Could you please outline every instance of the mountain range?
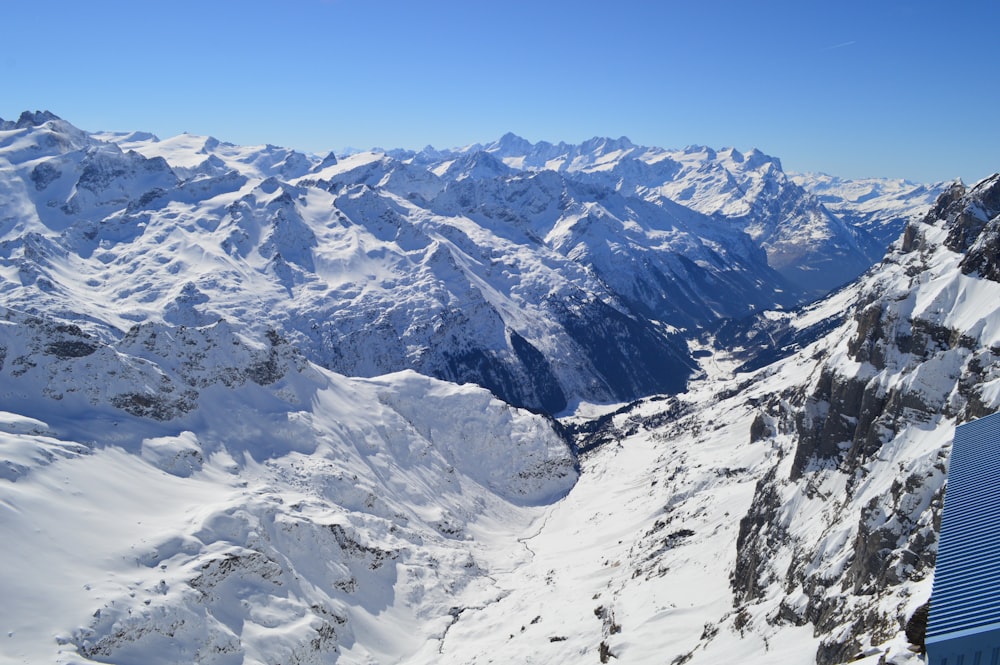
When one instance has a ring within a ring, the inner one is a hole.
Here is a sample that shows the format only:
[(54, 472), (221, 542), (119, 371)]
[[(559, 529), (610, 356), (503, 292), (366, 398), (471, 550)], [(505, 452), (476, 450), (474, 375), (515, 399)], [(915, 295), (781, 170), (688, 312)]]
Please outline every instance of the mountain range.
[(0, 528), (7, 538), (0, 581), (7, 594), (5, 662), (283, 663), (688, 662), (911, 662), (900, 625), (929, 595), (950, 434), (956, 424), (1000, 409), (1000, 350), (996, 248), (1000, 189), (996, 176), (973, 186), (783, 173), (779, 160), (755, 150), (660, 149), (600, 137), (579, 145), (532, 143), (508, 133), (496, 142), (456, 149), (309, 155), (274, 146), (241, 147), (206, 137), (84, 131), (48, 112), (27, 112), (0, 125)]
[[(875, 197), (888, 201), (883, 211), (846, 222), (783, 173), (777, 160), (761, 154), (695, 148), (674, 152), (599, 139), (578, 146), (533, 144), (509, 135), (492, 144), (451, 151), (373, 152), (320, 159), (273, 146), (246, 148), (188, 134), (161, 141), (148, 134), (89, 134), (43, 111), (7, 123), (1, 148), (6, 162), (0, 252), (19, 272), (6, 275), (5, 303), (24, 310), (58, 312), (89, 323), (93, 333), (107, 342), (148, 321), (199, 327), (223, 318), (259, 336), (272, 329), (281, 332), (314, 363), (348, 375), (372, 377), (404, 368), (457, 383), (477, 383), (513, 405), (555, 414), (578, 402), (625, 402), (648, 394), (681, 392), (696, 369), (687, 342), (719, 324), (763, 309), (799, 305), (858, 276), (882, 255), (885, 236), (898, 235), (904, 221), (929, 204), (940, 188), (887, 182)], [(871, 195), (854, 197), (871, 207)]]

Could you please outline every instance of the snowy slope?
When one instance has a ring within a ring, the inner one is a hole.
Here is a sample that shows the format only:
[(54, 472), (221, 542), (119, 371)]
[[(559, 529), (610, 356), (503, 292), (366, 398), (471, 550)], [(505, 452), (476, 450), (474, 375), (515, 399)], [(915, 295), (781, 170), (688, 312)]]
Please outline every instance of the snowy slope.
[(909, 221), (917, 221), (925, 212), (928, 204), (948, 187), (948, 183), (938, 183), (930, 185), (915, 183), (906, 180), (877, 178), (847, 179), (820, 173), (788, 174), (793, 181), (817, 197), (827, 209), (854, 226), (862, 228), (882, 247), (895, 240)]
[(756, 152), (651, 149), (601, 138), (576, 146), (527, 143), (510, 136), (479, 149), (312, 157), (274, 146), (239, 146), (187, 134), (165, 139), (138, 132), (89, 134), (48, 113), (26, 113), (0, 130), (0, 251), (3, 303), (91, 322), (100, 339), (114, 340), (138, 322), (199, 326), (222, 318), (260, 334), (277, 329), (317, 364), (350, 375), (374, 376), (407, 368), (450, 381), (477, 383), (511, 403), (555, 414), (579, 402), (623, 402), (653, 393), (682, 391), (695, 368), (686, 343), (722, 320), (803, 302), (865, 269), (874, 259), (859, 250), (856, 228), (846, 226), (784, 176), (777, 161)]
[(540, 516), (540, 507), (567, 492), (577, 476), (569, 449), (544, 419), (511, 408), (479, 388), (455, 386), (407, 372), (369, 380), (347, 379), (312, 366), (280, 339), (250, 341), (223, 324), (197, 329), (152, 325), (133, 331), (117, 348), (105, 346), (76, 329), (6, 310), (0, 340), (6, 361), (0, 372), (0, 387), (6, 410), (0, 414), (0, 530), (5, 538), (0, 576), (5, 599), (0, 618), (5, 634), (0, 662), (321, 663), (343, 656), (342, 662), (393, 662), (433, 646), (452, 620), (451, 610), (467, 594), (499, 593), (483, 570), (495, 566), (495, 552), (518, 556), (517, 536)]
[[(682, 389), (694, 366), (678, 333), (637, 313), (630, 302), (580, 258), (547, 246), (509, 220), (487, 220), (447, 203), (450, 195), (434, 173), (381, 156), (362, 155), (303, 164), (305, 158), (271, 146), (248, 149), (188, 135), (162, 141), (143, 135), (100, 135), (117, 142), (102, 141), (49, 116), (29, 117), (0, 133), (0, 176), (6, 189), (0, 231), (4, 303), (28, 311), (42, 311), (91, 322), (94, 334), (107, 341), (118, 337), (136, 323), (161, 321), (177, 325), (206, 325), (222, 318), (260, 334), (278, 329), (317, 363), (349, 374), (371, 376), (407, 368), (448, 380), (481, 384), (512, 403), (554, 412), (577, 400), (612, 401)], [(633, 223), (634, 213), (622, 202), (618, 207), (625, 220), (585, 201), (565, 215), (573, 220), (598, 215), (614, 228)], [(674, 266), (690, 246), (702, 253), (704, 243), (687, 232), (675, 242), (658, 241), (663, 262)], [(601, 341), (608, 333), (621, 341), (610, 349)], [(683, 275), (707, 271), (690, 261)], [(688, 320), (693, 316), (674, 306), (673, 311)], [(640, 355), (655, 358), (652, 364), (639, 362)], [(713, 310), (694, 298), (703, 313)], [(607, 234), (593, 240), (603, 247)]]

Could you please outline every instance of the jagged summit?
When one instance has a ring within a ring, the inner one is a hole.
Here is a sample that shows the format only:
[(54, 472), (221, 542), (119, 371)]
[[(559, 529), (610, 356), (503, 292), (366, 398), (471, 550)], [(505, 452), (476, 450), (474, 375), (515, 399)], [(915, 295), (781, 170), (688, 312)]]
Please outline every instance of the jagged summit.
[(486, 179), (512, 175), (517, 172), (502, 161), (486, 150), (478, 150), (463, 153), (453, 160), (447, 160), (432, 172), (449, 181), (459, 181), (467, 179)]
[(60, 120), (62, 119), (49, 111), (36, 111), (33, 112), (27, 111), (22, 112), (15, 126), (19, 128), (34, 126), (38, 126), (53, 120)]
[(517, 153), (524, 154), (529, 152), (534, 149), (535, 145), (523, 138), (513, 133), (508, 132), (495, 142), (484, 146), (484, 150), (488, 151)]
[(47, 110), (43, 111), (36, 110), (32, 111), (25, 110), (20, 115), (17, 121), (4, 121), (0, 117), (0, 125), (5, 129), (22, 129), (30, 127), (36, 127), (55, 120), (61, 120), (60, 117)]

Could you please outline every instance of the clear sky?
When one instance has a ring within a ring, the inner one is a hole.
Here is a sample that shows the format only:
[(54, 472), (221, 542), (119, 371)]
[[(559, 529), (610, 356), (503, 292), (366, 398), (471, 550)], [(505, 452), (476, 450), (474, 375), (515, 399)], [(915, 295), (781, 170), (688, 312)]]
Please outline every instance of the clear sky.
[(883, 176), (925, 181), (961, 178), (971, 183), (1000, 169), (1000, 57), (997, 52), (1000, 4), (997, 0), (910, 1), (906, 0), (441, 0), (52, 0), (3, 2), (0, 12), (0, 117), (13, 120), (24, 109), (48, 109), (85, 130), (147, 130), (165, 138), (186, 131), (240, 144), (270, 143), (318, 153), (350, 147), (451, 147), (490, 141), (510, 131), (532, 140), (579, 142), (595, 136), (628, 137), (637, 143), (676, 149), (691, 144), (761, 150), (780, 158), (787, 171), (820, 171), (848, 177)]

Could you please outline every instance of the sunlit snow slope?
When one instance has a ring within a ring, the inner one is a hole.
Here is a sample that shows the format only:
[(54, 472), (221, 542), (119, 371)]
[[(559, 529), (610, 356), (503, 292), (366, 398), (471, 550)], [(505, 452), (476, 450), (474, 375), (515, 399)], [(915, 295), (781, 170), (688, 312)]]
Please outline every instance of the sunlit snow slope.
[(0, 413), (0, 531), (4, 536), (0, 581), (5, 601), (0, 612), (2, 662), (286, 663), (293, 662), (393, 662), (433, 646), (451, 622), (450, 611), (467, 593), (479, 598), (500, 593), (485, 572), (524, 556), (516, 538), (540, 516), (539, 507), (564, 495), (577, 477), (571, 452), (545, 419), (509, 407), (478, 387), (460, 387), (406, 372), (373, 379), (348, 379), (311, 365), (280, 339), (255, 344), (221, 324), (199, 329), (150, 326), (113, 349), (64, 326), (2, 309), (0, 390), (7, 410)]
[[(115, 339), (140, 322), (203, 326), (223, 318), (259, 336), (276, 329), (316, 364), (351, 376), (372, 376), (407, 369), (458, 383), (478, 383), (509, 403), (554, 414), (583, 402), (624, 402), (650, 394), (681, 392), (696, 370), (686, 343), (725, 319), (804, 302), (858, 275), (881, 255), (885, 243), (871, 251), (871, 234), (844, 222), (784, 175), (777, 160), (756, 152), (696, 150), (673, 152), (596, 139), (578, 146), (530, 144), (509, 136), (493, 144), (448, 151), (310, 157), (274, 146), (242, 147), (188, 134), (162, 140), (148, 134), (89, 134), (47, 112), (25, 113), (16, 121), (0, 122), (0, 291), (7, 306), (86, 321), (103, 340)], [(934, 189), (910, 196), (913, 211), (930, 204)]]

